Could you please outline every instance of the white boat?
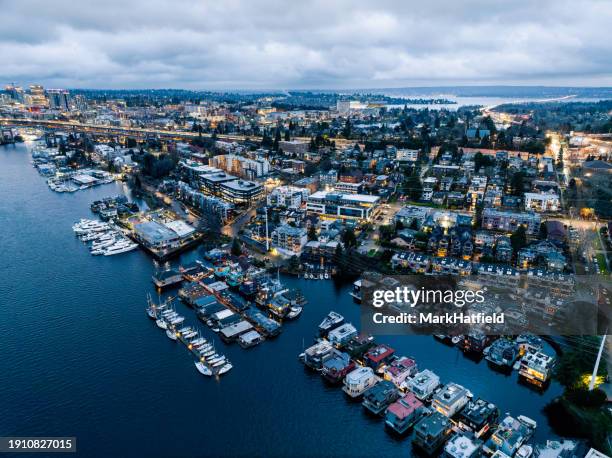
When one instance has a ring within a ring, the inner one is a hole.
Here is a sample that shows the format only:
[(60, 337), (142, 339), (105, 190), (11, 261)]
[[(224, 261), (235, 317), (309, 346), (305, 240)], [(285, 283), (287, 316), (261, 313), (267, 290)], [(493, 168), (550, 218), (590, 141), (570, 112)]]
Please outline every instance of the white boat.
[(533, 448), (526, 444), (520, 447), (516, 453), (516, 458), (529, 458), (532, 456), (533, 452)]
[(183, 335), (184, 338), (187, 339), (194, 337), (197, 335), (198, 335), (198, 333), (194, 331), (191, 331), (184, 334)]
[(220, 357), (220, 355), (216, 353), (214, 353), (214, 354), (206, 358), (208, 362), (209, 361), (210, 361), (219, 357)]
[(219, 369), (218, 374), (221, 375), (226, 373), (233, 368), (233, 367), (231, 363), (227, 363)]
[(210, 356), (214, 355), (215, 351), (216, 350), (212, 349), (200, 354), (206, 358), (210, 357)]
[(156, 324), (159, 328), (163, 329), (167, 329), (167, 324), (164, 320), (160, 319), (158, 319), (156, 320)]
[(196, 367), (199, 372), (204, 375), (208, 376), (212, 376), (212, 372), (203, 362), (197, 361), (196, 360), (195, 365)]
[(212, 367), (218, 367), (225, 364), (226, 361), (224, 357), (223, 359), (211, 364)]
[(329, 273), (327, 272), (325, 272), (324, 277), (325, 279), (329, 279), (330, 277)]
[(171, 339), (172, 340), (176, 341), (177, 340), (177, 336), (175, 332), (176, 331), (170, 330), (172, 329), (167, 329), (166, 332), (167, 337)]
[(117, 248), (110, 248), (105, 251), (104, 256), (108, 256), (112, 255), (119, 254), (131, 251), (137, 248), (138, 246), (137, 244), (133, 243), (132, 244), (125, 246)]
[(173, 325), (177, 325), (182, 323), (185, 319), (185, 318), (181, 316), (178, 316), (170, 320), (170, 323)]
[(303, 308), (299, 306), (295, 306), (290, 308), (290, 312), (287, 314), (287, 318), (290, 319), (294, 319), (298, 317), (302, 312)]
[(456, 335), (458, 336), (453, 336), (451, 339), (451, 341), (453, 345), (458, 345), (462, 340), (463, 342), (464, 336), (462, 335)]

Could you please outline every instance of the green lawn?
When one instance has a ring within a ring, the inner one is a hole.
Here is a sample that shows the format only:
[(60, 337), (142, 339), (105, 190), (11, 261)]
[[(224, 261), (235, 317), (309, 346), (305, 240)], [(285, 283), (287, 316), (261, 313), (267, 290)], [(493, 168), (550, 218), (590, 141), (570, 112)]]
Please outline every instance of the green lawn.
[(608, 271), (604, 254), (597, 254), (596, 257), (598, 265), (599, 265), (600, 271), (603, 275), (608, 273)]

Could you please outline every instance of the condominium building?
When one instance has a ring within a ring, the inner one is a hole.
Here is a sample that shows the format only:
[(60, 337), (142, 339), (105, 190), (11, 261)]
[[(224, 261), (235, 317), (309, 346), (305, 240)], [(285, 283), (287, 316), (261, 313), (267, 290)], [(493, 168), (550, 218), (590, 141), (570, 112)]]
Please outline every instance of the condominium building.
[(496, 230), (509, 232), (513, 232), (521, 225), (525, 226), (527, 234), (534, 234), (538, 232), (540, 227), (541, 219), (540, 215), (536, 213), (523, 213), (502, 211), (492, 208), (485, 208), (482, 213), (482, 227), (489, 230)]
[(544, 192), (540, 193), (524, 193), (525, 201), (525, 209), (539, 212), (556, 211), (560, 210), (560, 201), (559, 197), (556, 193), (552, 192)]
[(267, 202), (268, 206), (281, 206), (291, 208), (299, 208), (306, 199), (310, 192), (309, 188), (301, 188), (293, 186), (280, 186), (273, 189), (271, 193), (267, 197)]
[(272, 245), (277, 248), (299, 255), (301, 253), (302, 249), (307, 242), (307, 235), (305, 229), (291, 226), (287, 224), (278, 227), (272, 231), (271, 238)]
[(378, 196), (355, 194), (342, 194), (333, 192), (319, 191), (307, 197), (307, 211), (312, 214), (317, 214), (323, 218), (366, 220), (371, 220), (375, 213), (380, 199)]
[(237, 175), (241, 177), (252, 179), (263, 176), (269, 173), (270, 169), (270, 165), (266, 158), (252, 159), (232, 154), (226, 154), (224, 155), (218, 155), (211, 158), (211, 165), (218, 168)]

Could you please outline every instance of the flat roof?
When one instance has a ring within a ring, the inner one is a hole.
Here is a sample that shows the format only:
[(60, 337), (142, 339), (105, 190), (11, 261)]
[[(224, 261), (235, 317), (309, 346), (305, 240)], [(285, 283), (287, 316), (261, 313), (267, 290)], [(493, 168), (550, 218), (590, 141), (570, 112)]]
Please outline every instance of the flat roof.
[(140, 223), (134, 225), (134, 230), (144, 239), (149, 243), (154, 244), (173, 240), (178, 236), (175, 232), (167, 227), (155, 221), (148, 221)]
[(338, 198), (347, 201), (351, 201), (361, 203), (375, 203), (381, 200), (379, 196), (359, 194), (346, 194), (336, 193), (324, 191), (317, 191), (310, 196), (310, 198), (317, 199), (325, 199), (329, 196), (338, 196)]
[(191, 234), (196, 231), (192, 226), (181, 220), (177, 220), (164, 223), (165, 226), (175, 232), (178, 236), (183, 237)]

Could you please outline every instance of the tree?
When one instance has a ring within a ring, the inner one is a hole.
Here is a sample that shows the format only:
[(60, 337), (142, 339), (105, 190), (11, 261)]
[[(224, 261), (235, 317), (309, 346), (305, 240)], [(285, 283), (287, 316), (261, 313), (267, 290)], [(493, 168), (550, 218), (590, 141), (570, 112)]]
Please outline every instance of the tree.
[(412, 174), (404, 181), (404, 190), (405, 194), (409, 196), (411, 200), (419, 200), (421, 197), (423, 188), (418, 172), (414, 171), (416, 172)]
[(357, 243), (356, 237), (353, 229), (351, 228), (346, 228), (343, 233), (342, 236), (342, 241), (346, 248), (356, 247)]
[(315, 241), (318, 239), (316, 231), (316, 228), (314, 224), (313, 224), (309, 227), (308, 232), (308, 240), (311, 241)]
[(516, 196), (520, 196), (523, 194), (524, 184), (524, 172), (518, 171), (512, 175), (510, 183), (512, 195)]
[(519, 250), (525, 247), (527, 244), (526, 230), (524, 224), (517, 227), (516, 231), (512, 234), (510, 238), (512, 247), (515, 253)]
[(242, 255), (242, 248), (240, 243), (237, 237), (234, 237), (232, 243), (231, 250), (231, 254), (235, 256), (239, 256)]
[(273, 144), (273, 149), (274, 151), (278, 151), (279, 147), (279, 143), (281, 140), (281, 135), (279, 127), (278, 129), (277, 127)]

